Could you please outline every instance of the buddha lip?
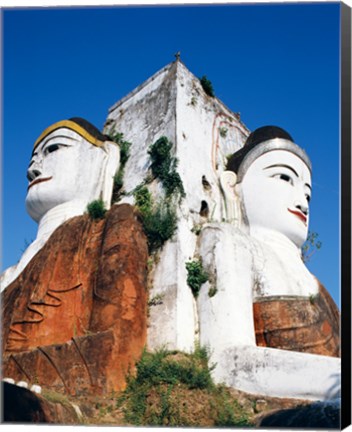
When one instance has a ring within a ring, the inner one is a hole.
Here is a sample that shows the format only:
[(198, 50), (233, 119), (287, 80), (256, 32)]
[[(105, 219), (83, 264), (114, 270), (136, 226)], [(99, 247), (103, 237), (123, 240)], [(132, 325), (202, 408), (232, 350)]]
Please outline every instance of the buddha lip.
[(32, 181), (29, 185), (27, 189), (28, 191), (33, 185), (43, 182), (48, 181), (52, 179), (52, 175), (51, 177), (41, 178), (36, 179)]
[(307, 222), (307, 216), (301, 212), (300, 211), (292, 210), (289, 208), (288, 207), (288, 211), (294, 214), (298, 217), (306, 224)]

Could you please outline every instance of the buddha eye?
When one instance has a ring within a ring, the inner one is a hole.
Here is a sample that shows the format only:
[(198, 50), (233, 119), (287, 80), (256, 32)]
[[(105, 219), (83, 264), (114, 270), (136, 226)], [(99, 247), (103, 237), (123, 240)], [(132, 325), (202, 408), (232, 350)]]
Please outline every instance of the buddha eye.
[(44, 150), (44, 155), (48, 155), (48, 154), (56, 151), (62, 146), (59, 144), (54, 144), (47, 146)]
[(306, 194), (305, 197), (306, 195), (306, 199), (308, 203), (309, 203), (311, 199), (310, 195)]
[(291, 184), (292, 185), (293, 185), (293, 181), (292, 177), (287, 174), (281, 173), (279, 174), (277, 174), (273, 176), (273, 177), (277, 179), (282, 180)]

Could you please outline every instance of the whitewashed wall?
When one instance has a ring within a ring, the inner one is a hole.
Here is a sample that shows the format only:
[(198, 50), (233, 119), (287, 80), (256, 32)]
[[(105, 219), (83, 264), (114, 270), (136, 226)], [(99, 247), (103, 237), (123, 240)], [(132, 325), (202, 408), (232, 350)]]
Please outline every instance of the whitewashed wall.
[[(218, 178), (226, 163), (226, 157), (241, 147), (249, 133), (236, 114), (232, 112), (218, 99), (206, 95), (198, 79), (179, 60), (165, 67), (111, 108), (107, 120), (104, 132), (109, 132), (112, 128), (124, 134), (124, 139), (131, 142), (131, 155), (125, 167), (124, 185), (126, 192), (130, 192), (146, 177), (150, 162), (147, 152), (149, 146), (163, 135), (173, 142), (175, 155), (179, 159), (178, 171), (182, 179), (186, 194), (178, 211), (179, 220), (177, 233), (161, 250), (151, 285), (150, 300), (158, 294), (162, 299), (162, 303), (150, 307), (150, 315), (148, 337), (148, 348), (153, 349), (163, 346), (173, 349), (191, 351), (197, 338), (198, 321), (196, 305), (191, 291), (186, 282), (187, 276), (185, 263), (194, 258), (196, 251), (197, 236), (191, 231), (194, 226), (211, 221), (220, 221), (225, 217)], [(206, 202), (209, 209), (208, 217), (199, 216), (202, 201)], [(162, 189), (156, 185), (152, 185), (151, 189), (155, 195), (162, 195)], [(122, 202), (133, 202), (132, 196), (122, 198)], [(226, 136), (220, 136), (220, 128), (227, 128)], [(204, 177), (211, 187), (204, 188), (202, 181)]]

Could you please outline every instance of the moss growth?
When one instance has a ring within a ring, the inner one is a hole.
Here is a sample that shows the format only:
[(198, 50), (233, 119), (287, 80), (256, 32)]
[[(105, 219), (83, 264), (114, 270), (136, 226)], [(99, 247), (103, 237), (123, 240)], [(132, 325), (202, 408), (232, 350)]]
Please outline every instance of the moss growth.
[(219, 129), (219, 133), (222, 138), (225, 138), (227, 136), (228, 130), (226, 127), (220, 127)]
[(195, 261), (190, 261), (186, 263), (186, 269), (188, 273), (187, 278), (187, 283), (191, 289), (193, 294), (195, 298), (197, 298), (202, 284), (208, 281), (208, 274), (204, 271), (201, 260), (193, 260)]
[(216, 287), (211, 287), (208, 292), (208, 295), (210, 298), (215, 296), (218, 291)]
[(87, 211), (91, 219), (95, 220), (104, 218), (106, 211), (107, 211), (103, 202), (100, 198), (99, 200), (92, 201), (87, 207)]
[(42, 396), (48, 401), (54, 403), (58, 403), (64, 405), (64, 406), (72, 408), (72, 405), (70, 401), (67, 396), (48, 389), (43, 389), (42, 392)]

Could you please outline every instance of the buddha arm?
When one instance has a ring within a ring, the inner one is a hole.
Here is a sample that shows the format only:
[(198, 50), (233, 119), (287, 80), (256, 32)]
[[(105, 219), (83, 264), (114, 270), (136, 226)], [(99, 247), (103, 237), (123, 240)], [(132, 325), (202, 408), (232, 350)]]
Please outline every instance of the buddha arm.
[(340, 383), (340, 359), (319, 355), (288, 351), (272, 348), (260, 347), (256, 346), (253, 313), (252, 287), (254, 282), (250, 238), (227, 224), (211, 225), (204, 229), (202, 234), (200, 252), (205, 269), (209, 272), (211, 283), (216, 286), (217, 292), (213, 297), (209, 297), (207, 286), (203, 286), (198, 299), (198, 305), (201, 346), (209, 346), (211, 357), (210, 361), (216, 364), (213, 374), (215, 380), (247, 392), (280, 397), (289, 397), (316, 400), (332, 397), (338, 394)]

